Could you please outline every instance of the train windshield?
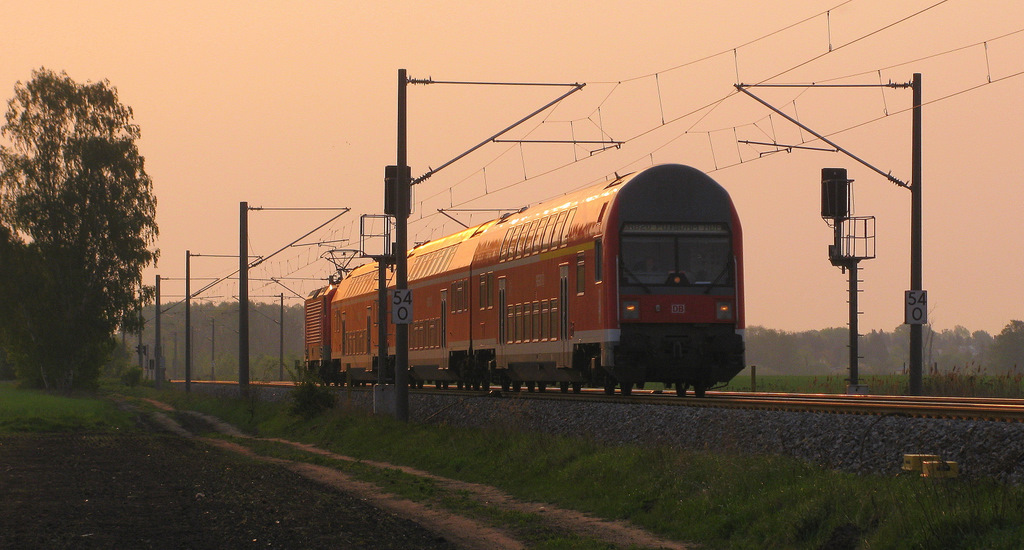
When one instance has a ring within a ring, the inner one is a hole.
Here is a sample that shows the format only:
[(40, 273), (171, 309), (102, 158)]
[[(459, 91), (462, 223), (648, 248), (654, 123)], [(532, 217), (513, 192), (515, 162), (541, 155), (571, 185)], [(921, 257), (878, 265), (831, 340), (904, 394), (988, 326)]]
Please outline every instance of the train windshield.
[(660, 286), (715, 286), (732, 285), (733, 267), (729, 235), (624, 235), (621, 240), (621, 285)]

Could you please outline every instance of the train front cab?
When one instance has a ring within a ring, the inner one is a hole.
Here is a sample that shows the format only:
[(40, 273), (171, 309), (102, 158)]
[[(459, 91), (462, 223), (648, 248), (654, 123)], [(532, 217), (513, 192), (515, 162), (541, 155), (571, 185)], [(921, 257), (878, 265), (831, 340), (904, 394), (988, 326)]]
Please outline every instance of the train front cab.
[(706, 389), (729, 381), (744, 368), (742, 234), (738, 218), (727, 192), (709, 176), (693, 168), (677, 165), (663, 165), (644, 171), (621, 188), (608, 223), (619, 239), (609, 239), (605, 268), (617, 278), (618, 302), (615, 306), (620, 337), (603, 352), (606, 369), (626, 394), (635, 383), (660, 382), (682, 394), (691, 386), (697, 396), (703, 396)]

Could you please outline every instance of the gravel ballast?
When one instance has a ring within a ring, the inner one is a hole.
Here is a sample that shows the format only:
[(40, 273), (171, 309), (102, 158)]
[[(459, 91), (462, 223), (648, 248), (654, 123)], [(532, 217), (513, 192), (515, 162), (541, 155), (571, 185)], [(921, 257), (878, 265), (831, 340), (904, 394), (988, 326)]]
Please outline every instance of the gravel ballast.
[[(894, 475), (901, 471), (903, 454), (933, 454), (959, 465), (961, 476), (986, 477), (1013, 484), (1024, 483), (1024, 423), (863, 415), (634, 404), (593, 401), (562, 401), (521, 398), (507, 392), (500, 397), (471, 393), (461, 396), (412, 393), (409, 400), (410, 421), (468, 427), (508, 426), (516, 429), (585, 437), (612, 444), (664, 444), (681, 449), (750, 454), (775, 454), (789, 456), (828, 468), (853, 472)], [(353, 391), (339, 390), (340, 400), (350, 406), (373, 410), (372, 390)], [(287, 398), (288, 388), (260, 389), (263, 399)]]

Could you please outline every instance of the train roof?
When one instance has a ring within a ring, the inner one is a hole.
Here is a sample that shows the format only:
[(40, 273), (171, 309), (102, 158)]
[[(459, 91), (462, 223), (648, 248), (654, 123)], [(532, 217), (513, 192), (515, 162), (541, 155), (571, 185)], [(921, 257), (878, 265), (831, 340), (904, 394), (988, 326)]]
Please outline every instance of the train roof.
[(318, 298), (323, 296), (334, 290), (337, 286), (332, 284), (326, 286), (315, 289), (308, 294), (306, 300), (310, 300)]
[[(550, 218), (567, 211), (572, 211), (562, 229), (561, 242), (581, 240), (601, 235), (613, 205), (625, 219), (709, 221), (722, 221), (731, 219), (732, 204), (727, 192), (708, 175), (692, 167), (676, 164), (665, 164), (595, 183), (525, 208), (513, 214), (504, 216), (419, 245), (408, 251), (409, 281), (417, 281), (452, 272), (468, 271), (474, 262), (494, 261), (508, 229), (539, 219)], [(338, 286), (337, 300), (368, 293), (376, 289), (377, 262), (370, 262), (356, 268)], [(393, 284), (394, 272), (388, 270), (388, 284)]]

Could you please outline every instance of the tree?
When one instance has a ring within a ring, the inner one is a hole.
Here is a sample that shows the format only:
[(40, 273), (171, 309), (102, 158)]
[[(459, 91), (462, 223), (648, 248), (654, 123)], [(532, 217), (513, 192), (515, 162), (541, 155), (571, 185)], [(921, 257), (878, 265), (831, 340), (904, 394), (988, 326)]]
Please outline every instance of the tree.
[(117, 91), (107, 81), (79, 84), (66, 75), (42, 68), (33, 72), (31, 81), (17, 83), (0, 132), (11, 144), (0, 148), (0, 226), (6, 226), (2, 245), (5, 254), (21, 263), (23, 269), (2, 271), (3, 286), (33, 290), (31, 303), (22, 296), (15, 296), (16, 308), (0, 330), (6, 350), (12, 355), (20, 378), (44, 387), (63, 390), (94, 385), (101, 365), (113, 347), (113, 333), (120, 326), (130, 331), (140, 329), (137, 309), (153, 292), (142, 285), (142, 270), (157, 259), (158, 251), (151, 248), (158, 234), (152, 185), (135, 142), (140, 136), (139, 127), (132, 122), (132, 109), (118, 102)]
[(1012, 320), (999, 334), (995, 336), (989, 350), (991, 366), (996, 372), (1008, 372), (1015, 368), (1024, 367), (1024, 321), (1018, 320)]

